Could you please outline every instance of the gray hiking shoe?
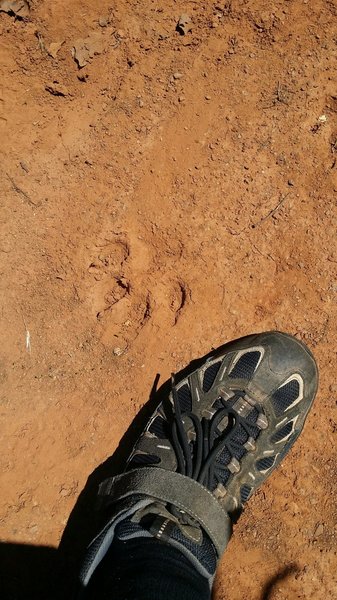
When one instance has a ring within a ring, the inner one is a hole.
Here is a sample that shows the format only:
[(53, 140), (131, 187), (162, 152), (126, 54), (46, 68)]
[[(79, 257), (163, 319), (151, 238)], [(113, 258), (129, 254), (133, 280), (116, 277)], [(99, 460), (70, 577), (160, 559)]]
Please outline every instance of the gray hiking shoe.
[(173, 382), (170, 396), (158, 406), (130, 455), (125, 472), (102, 483), (99, 492), (110, 512), (109, 521), (89, 547), (81, 574), (81, 582), (84, 588), (114, 539), (125, 540), (137, 537), (155, 537), (163, 542), (177, 547), (212, 584), (217, 561), (226, 547), (231, 535), (233, 522), (237, 520), (247, 500), (279, 464), (300, 434), (317, 390), (318, 374), (315, 360), (306, 346), (292, 336), (276, 332), (268, 332), (242, 338), (219, 349), (196, 370), (178, 382)]

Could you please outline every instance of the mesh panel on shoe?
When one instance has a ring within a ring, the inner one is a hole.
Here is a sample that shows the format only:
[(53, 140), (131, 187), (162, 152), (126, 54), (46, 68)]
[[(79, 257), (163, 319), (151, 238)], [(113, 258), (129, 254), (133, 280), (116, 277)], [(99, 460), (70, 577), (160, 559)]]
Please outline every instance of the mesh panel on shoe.
[(240, 425), (234, 432), (229, 443), (230, 443), (231, 452), (233, 457), (239, 460), (246, 454), (247, 450), (243, 446), (248, 440), (249, 436), (243, 427)]
[(239, 447), (231, 445), (232, 456), (238, 460), (242, 460), (241, 459), (247, 452), (247, 450), (241, 446)]
[(226, 484), (231, 474), (231, 472), (227, 469), (220, 469), (215, 467), (214, 473), (216, 477), (214, 478), (213, 479), (211, 486), (211, 491), (214, 491), (218, 484), (218, 482), (221, 482), (223, 486), (224, 485)]
[(167, 437), (167, 423), (162, 417), (158, 416), (157, 416), (151, 424), (149, 428), (149, 431), (155, 435), (160, 439), (166, 439)]
[(257, 365), (260, 358), (260, 351), (250, 351), (242, 355), (237, 362), (232, 370), (229, 375), (230, 378), (237, 378), (249, 380), (251, 379), (253, 375)]
[(270, 440), (274, 443), (278, 442), (282, 440), (288, 436), (292, 431), (293, 425), (293, 421), (289, 422), (278, 431), (273, 434)]
[(240, 492), (241, 502), (244, 503), (247, 501), (250, 495), (252, 488), (248, 485), (244, 484), (240, 489)]
[(272, 401), (276, 415), (279, 416), (298, 398), (300, 389), (299, 383), (295, 378), (275, 391), (272, 397)]
[(254, 407), (247, 416), (246, 418), (249, 423), (253, 425), (255, 425), (257, 421), (259, 415), (259, 411)]
[[(210, 540), (206, 534), (203, 534), (203, 536), (201, 544), (197, 544), (185, 536), (177, 525), (175, 525), (170, 532), (170, 538), (185, 547), (203, 566), (209, 573), (214, 574), (216, 567), (216, 554)], [(121, 540), (126, 540), (137, 537), (152, 537), (150, 533), (139, 524), (127, 519), (119, 524), (116, 529), (116, 536)]]
[(239, 425), (235, 432), (234, 433), (231, 439), (241, 444), (245, 444), (248, 440), (249, 436), (248, 434), (242, 425)]
[(192, 398), (190, 390), (188, 384), (184, 384), (184, 385), (180, 387), (177, 391), (178, 398), (180, 406), (182, 412), (190, 412), (192, 408)]
[(211, 388), (214, 382), (216, 376), (220, 368), (221, 364), (221, 362), (217, 362), (207, 368), (204, 374), (203, 383), (203, 391), (208, 392)]
[[(145, 533), (144, 529), (140, 525), (139, 523), (135, 523), (128, 519), (126, 519), (116, 526), (116, 535), (120, 540), (124, 540), (129, 539), (133, 537), (137, 537)], [(146, 534), (148, 536), (150, 535), (147, 531)]]
[[(260, 412), (254, 407), (250, 413), (246, 418), (246, 423), (244, 428), (240, 423), (233, 432), (228, 442), (227, 447), (225, 446), (218, 456), (217, 461), (218, 468), (215, 466), (215, 474), (218, 481), (225, 485), (227, 482), (231, 473), (228, 469), (224, 469), (231, 461), (235, 457), (239, 462), (247, 452), (247, 449), (243, 446), (248, 440), (250, 436), (255, 440), (257, 439), (260, 433), (260, 429), (255, 424)], [(213, 490), (216, 486), (216, 480), (212, 482)], [(247, 422), (249, 417), (249, 422)]]
[(216, 555), (212, 544), (207, 535), (203, 535), (202, 543), (198, 544), (194, 542), (185, 536), (184, 536), (179, 527), (175, 526), (171, 532), (170, 537), (174, 540), (178, 542), (182, 545), (193, 554), (200, 563), (206, 568), (208, 572), (214, 574), (216, 567)]
[(231, 460), (232, 457), (231, 454), (227, 448), (225, 446), (219, 455), (218, 460), (218, 462), (222, 465), (228, 465)]
[(264, 471), (268, 469), (274, 464), (275, 460), (275, 456), (271, 456), (269, 457), (265, 457), (261, 459), (256, 462), (256, 468), (260, 471)]

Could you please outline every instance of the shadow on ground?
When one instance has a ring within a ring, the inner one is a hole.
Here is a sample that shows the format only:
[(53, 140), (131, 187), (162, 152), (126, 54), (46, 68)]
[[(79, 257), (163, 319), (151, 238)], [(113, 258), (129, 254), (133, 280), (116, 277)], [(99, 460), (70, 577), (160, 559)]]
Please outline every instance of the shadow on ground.
[(295, 575), (301, 571), (300, 567), (295, 563), (291, 563), (286, 566), (269, 579), (265, 584), (260, 600), (272, 600), (272, 595), (276, 585), (280, 585), (281, 582), (289, 578), (290, 576)]
[[(70, 574), (70, 565), (65, 563), (65, 558), (59, 550), (51, 547), (35, 546), (21, 544), (1, 543), (0, 548), (0, 560), (1, 568), (0, 579), (1, 599), (6, 600), (69, 600), (74, 597), (74, 576)], [(285, 580), (299, 571), (297, 565), (291, 564), (286, 566), (280, 571), (272, 576), (265, 584), (260, 597), (256, 600), (272, 600), (275, 589)]]

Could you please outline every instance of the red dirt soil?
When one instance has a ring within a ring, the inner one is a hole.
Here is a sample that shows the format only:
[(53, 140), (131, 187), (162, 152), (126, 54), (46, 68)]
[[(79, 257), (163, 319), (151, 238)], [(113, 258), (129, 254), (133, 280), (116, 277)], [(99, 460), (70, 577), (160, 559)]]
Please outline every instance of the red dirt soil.
[[(28, 18), (20, 19), (0, 11), (0, 74), (1, 286), (0, 361), (2, 440), (1, 534), (5, 556), (10, 544), (56, 547), (88, 475), (113, 452), (140, 408), (147, 402), (156, 373), (160, 373), (160, 384), (190, 361), (226, 341), (253, 332), (274, 329), (290, 332), (310, 345), (320, 366), (320, 389), (303, 434), (286, 461), (248, 503), (219, 568), (214, 594), (217, 600), (337, 599), (336, 340), (337, 261), (336, 230), (337, 155), (336, 4), (331, 0), (307, 0), (141, 1), (31, 0)], [(72, 55), (72, 47), (96, 31), (98, 50), (80, 70)], [(22, 579), (7, 575), (8, 598), (28, 598)], [(190, 15), (192, 29), (181, 36), (175, 26), (182, 13)], [(44, 578), (42, 562), (30, 577)], [(49, 44), (63, 42), (53, 59)], [(40, 597), (51, 598), (47, 590)]]

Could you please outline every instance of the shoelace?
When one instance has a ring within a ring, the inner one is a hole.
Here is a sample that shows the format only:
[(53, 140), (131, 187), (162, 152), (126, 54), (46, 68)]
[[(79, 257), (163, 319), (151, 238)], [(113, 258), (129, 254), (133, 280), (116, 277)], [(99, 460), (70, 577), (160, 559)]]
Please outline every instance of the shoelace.
[[(260, 428), (249, 422), (232, 408), (233, 402), (226, 405), (222, 402), (222, 408), (218, 409), (211, 419), (204, 418), (200, 420), (198, 416), (191, 412), (182, 413), (173, 375), (171, 376), (174, 413), (172, 427), (172, 445), (176, 455), (178, 472), (192, 478), (209, 489), (214, 489), (214, 481), (221, 482), (228, 476), (228, 463), (224, 465), (220, 463), (219, 457), (224, 449), (228, 450), (229, 455), (236, 460), (236, 470), (240, 468), (237, 457), (241, 458), (248, 451), (240, 441), (234, 439), (239, 436), (239, 428), (242, 427), (247, 436), (247, 440), (251, 438), (256, 439), (260, 432)], [(193, 424), (195, 432), (195, 441), (191, 445), (184, 427), (184, 418), (189, 418)], [(225, 430), (221, 431), (217, 427), (226, 416), (227, 422)], [(236, 392), (232, 399), (234, 401), (244, 396), (244, 392)]]

